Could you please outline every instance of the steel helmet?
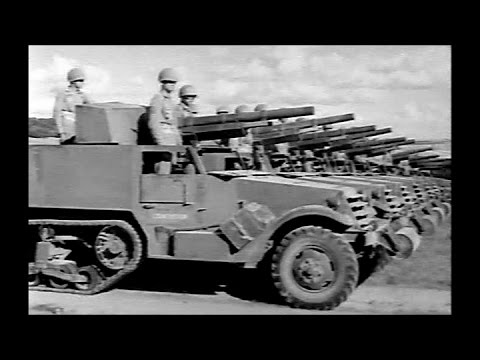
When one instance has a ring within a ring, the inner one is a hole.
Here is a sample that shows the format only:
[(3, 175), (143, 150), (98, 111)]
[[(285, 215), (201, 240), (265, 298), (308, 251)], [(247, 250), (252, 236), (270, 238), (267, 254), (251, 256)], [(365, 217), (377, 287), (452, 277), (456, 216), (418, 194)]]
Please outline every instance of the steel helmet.
[(159, 82), (166, 81), (173, 81), (178, 82), (179, 77), (178, 76), (177, 72), (174, 69), (170, 68), (165, 68), (160, 72), (158, 76), (158, 80)]
[(224, 106), (219, 106), (216, 111), (217, 114), (228, 113), (229, 113), (229, 111), (228, 107)]
[(237, 114), (239, 113), (248, 112), (249, 110), (249, 109), (247, 105), (240, 105), (235, 109), (235, 113)]
[(254, 111), (262, 111), (267, 110), (267, 105), (265, 104), (259, 104), (255, 106)]
[(180, 97), (189, 96), (198, 96), (198, 94), (195, 88), (191, 85), (185, 85), (180, 88), (179, 95)]
[(85, 75), (81, 68), (72, 68), (67, 74), (67, 79), (69, 82), (73, 82), (79, 80), (85, 80)]
[(190, 104), (189, 109), (192, 114), (198, 114), (199, 112), (199, 107), (198, 105), (193, 103), (194, 104)]

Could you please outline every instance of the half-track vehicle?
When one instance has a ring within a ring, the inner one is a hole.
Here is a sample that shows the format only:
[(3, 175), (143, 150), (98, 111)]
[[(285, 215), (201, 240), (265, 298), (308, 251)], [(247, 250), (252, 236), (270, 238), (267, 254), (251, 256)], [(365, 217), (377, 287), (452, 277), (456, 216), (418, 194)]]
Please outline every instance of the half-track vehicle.
[[(202, 153), (197, 144), (177, 146), (139, 145), (142, 122), (149, 108), (119, 103), (77, 105), (76, 114), (76, 143), (67, 145), (29, 145), (29, 287), (34, 290), (68, 292), (88, 295), (109, 289), (138, 268), (144, 259), (179, 260), (232, 264), (246, 268), (257, 268), (262, 264), (279, 298), (289, 305), (302, 308), (331, 309), (342, 303), (379, 262), (378, 253), (397, 254), (398, 250), (389, 235), (377, 232), (378, 225), (368, 205), (354, 187), (286, 178), (267, 172), (248, 170), (214, 170), (218, 162)], [(244, 131), (246, 122), (252, 127), (271, 116), (280, 117), (312, 115), (314, 110), (310, 108), (279, 109), (273, 114), (268, 110), (249, 113), (240, 117), (224, 115), (186, 119), (189, 135), (194, 139), (214, 139), (238, 136), (237, 130)], [(168, 154), (172, 162), (172, 174), (159, 174), (156, 164)], [(192, 124), (197, 123), (206, 128), (198, 132)], [(370, 216), (369, 223), (360, 221)]]

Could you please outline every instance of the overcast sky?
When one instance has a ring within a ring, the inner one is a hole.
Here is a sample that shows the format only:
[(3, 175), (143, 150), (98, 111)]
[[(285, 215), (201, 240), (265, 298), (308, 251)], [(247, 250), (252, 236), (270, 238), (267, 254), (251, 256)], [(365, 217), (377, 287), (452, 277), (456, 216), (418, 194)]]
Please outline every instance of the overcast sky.
[(217, 105), (228, 105), (232, 109), (243, 103), (252, 107), (259, 103), (266, 103), (271, 108), (315, 105), (316, 117), (347, 113), (354, 113), (357, 120), (344, 124), (349, 126), (373, 124), (378, 127), (391, 126), (395, 135), (426, 139), (451, 138), (451, 48), (447, 46), (103, 46), (29, 46), (29, 116), (51, 117), (55, 92), (67, 86), (66, 73), (74, 66), (81, 66), (87, 74), (86, 90), (96, 102), (113, 101), (147, 105), (159, 86), (157, 80), (158, 72), (166, 66), (177, 69), (181, 77), (178, 88), (185, 84), (194, 85), (200, 93), (199, 102), (201, 114), (213, 114)]

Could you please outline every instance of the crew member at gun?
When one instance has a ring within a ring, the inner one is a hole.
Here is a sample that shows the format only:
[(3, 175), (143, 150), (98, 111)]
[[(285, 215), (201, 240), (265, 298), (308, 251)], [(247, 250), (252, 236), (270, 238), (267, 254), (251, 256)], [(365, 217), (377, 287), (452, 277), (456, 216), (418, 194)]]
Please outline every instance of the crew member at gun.
[(184, 118), (194, 115), (192, 111), (192, 106), (195, 105), (195, 101), (198, 96), (197, 90), (191, 85), (185, 85), (181, 87), (179, 92), (180, 102), (175, 108), (175, 117), (177, 118), (178, 124), (176, 124), (180, 127), (184, 126), (183, 121)]
[(60, 142), (63, 144), (73, 143), (75, 139), (75, 106), (78, 105), (91, 103), (92, 101), (82, 89), (86, 78), (84, 72), (79, 68), (72, 68), (67, 74), (67, 79), (69, 83), (68, 87), (63, 91), (57, 94), (55, 101), (53, 112), (53, 117), (56, 123), (60, 137)]
[[(158, 74), (158, 80), (161, 84), (160, 91), (153, 96), (150, 103), (150, 111), (148, 124), (153, 138), (156, 144), (161, 145), (182, 145), (182, 141), (180, 133), (178, 129), (178, 122), (174, 112), (175, 104), (173, 96), (179, 77), (174, 69), (170, 68), (165, 68)], [(172, 158), (166, 152), (158, 164), (157, 172), (163, 174), (169, 174), (171, 169), (171, 164)]]

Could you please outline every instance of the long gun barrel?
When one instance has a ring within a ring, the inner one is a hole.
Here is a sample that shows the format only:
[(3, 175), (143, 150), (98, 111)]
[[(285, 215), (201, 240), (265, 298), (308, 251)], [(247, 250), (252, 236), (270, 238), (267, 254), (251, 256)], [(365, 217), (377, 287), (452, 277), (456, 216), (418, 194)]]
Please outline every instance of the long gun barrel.
[(440, 155), (434, 154), (433, 155), (417, 156), (412, 156), (409, 158), (410, 162), (417, 162), (426, 160), (433, 159), (440, 157)]
[(317, 139), (323, 138), (328, 139), (336, 137), (355, 134), (359, 133), (363, 133), (368, 131), (372, 131), (376, 130), (375, 125), (369, 125), (367, 126), (355, 127), (324, 131), (304, 133), (300, 135), (300, 140), (306, 140)]
[(397, 146), (393, 146), (389, 145), (388, 146), (384, 146), (377, 148), (379, 149), (370, 150), (366, 153), (364, 154), (368, 157), (372, 157), (382, 155), (389, 153), (394, 150), (397, 149)]
[(304, 107), (280, 109), (241, 113), (239, 114), (225, 114), (209, 116), (193, 117), (188, 117), (183, 119), (183, 126), (180, 127), (184, 140), (189, 139), (204, 140), (223, 139), (237, 137), (241, 137), (246, 135), (246, 129), (264, 126), (268, 126), (268, 119), (271, 119), (280, 117), (285, 118), (312, 115), (314, 114), (314, 107)]
[[(354, 120), (354, 114), (342, 114), (344, 115), (339, 115), (320, 118), (310, 119), (299, 119), (293, 123), (279, 124), (270, 126), (266, 128), (252, 130), (253, 135), (258, 137), (262, 137), (262, 134), (270, 134), (278, 132), (280, 136), (281, 135), (289, 135), (288, 131), (290, 130), (297, 131), (301, 129), (318, 126), (332, 124)], [(272, 117), (275, 118), (282, 118), (280, 117)]]
[(424, 147), (422, 148), (406, 150), (396, 153), (392, 153), (392, 160), (397, 161), (403, 160), (404, 159), (408, 159), (409, 156), (414, 154), (431, 150), (433, 150), (433, 148), (431, 147)]
[(390, 143), (386, 144), (381, 144), (373, 146), (366, 146), (355, 148), (349, 149), (345, 151), (346, 154), (351, 156), (363, 154), (369, 154), (374, 151), (379, 150), (388, 149), (394, 146), (396, 147), (402, 145), (406, 145), (415, 143), (414, 139), (403, 140), (404, 138), (403, 139), (399, 139), (394, 141), (390, 141)]
[(353, 147), (353, 149), (360, 147), (368, 147), (373, 146), (390, 144), (404, 141), (407, 139), (404, 137), (395, 137), (397, 138), (392, 138), (377, 140), (371, 140), (363, 141), (359, 143), (355, 143)]
[[(374, 136), (388, 133), (392, 131), (391, 127), (377, 130), (363, 132), (347, 136), (344, 138), (336, 140), (321, 138), (306, 140), (290, 143), (290, 148), (305, 149), (314, 149), (318, 148), (327, 144), (331, 144), (331, 148), (327, 151), (334, 151), (334, 149), (339, 150), (339, 147), (345, 145), (349, 144), (353, 141), (359, 139), (371, 136)], [(332, 147), (336, 146), (336, 148)]]
[(240, 122), (240, 123), (247, 122), (253, 122), (262, 120), (266, 120), (282, 118), (289, 118), (293, 117), (313, 115), (315, 112), (314, 106), (306, 106), (308, 107), (287, 108), (267, 110), (249, 112), (245, 112), (237, 114), (225, 114), (201, 116), (187, 117), (183, 119), (183, 126), (180, 128), (188, 128), (194, 126), (220, 124)]
[[(258, 138), (254, 138), (255, 141), (263, 145), (268, 145), (281, 143), (303, 141), (317, 139), (319, 144), (323, 143), (327, 143), (336, 137), (344, 137), (349, 134), (355, 134), (360, 132), (371, 131), (375, 129), (375, 126), (371, 125), (372, 126), (355, 127), (335, 130), (327, 131), (320, 131), (304, 133), (299, 134), (297, 129), (289, 129), (288, 131), (284, 131), (285, 135), (280, 135), (277, 133), (273, 133), (268, 136), (268, 133), (262, 134), (262, 137)], [(262, 129), (266, 129), (264, 128), (257, 128), (253, 130)]]
[(452, 163), (450, 158), (444, 158), (442, 159), (430, 160), (419, 162), (410, 162), (410, 164), (415, 165), (421, 166), (430, 165), (443, 165)]

